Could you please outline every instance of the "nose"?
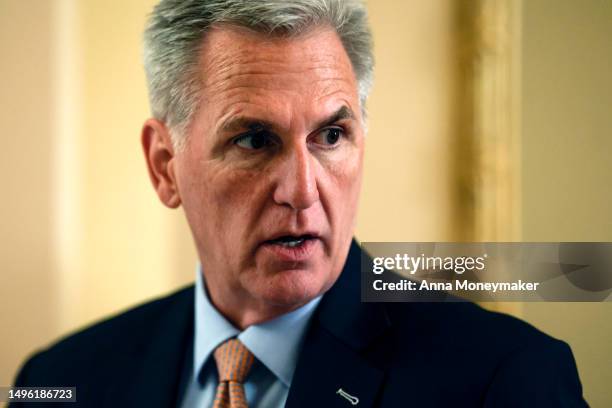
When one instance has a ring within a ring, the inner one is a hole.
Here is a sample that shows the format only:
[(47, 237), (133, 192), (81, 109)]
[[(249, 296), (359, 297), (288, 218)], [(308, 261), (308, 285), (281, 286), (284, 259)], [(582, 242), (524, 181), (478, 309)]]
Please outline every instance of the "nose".
[(304, 210), (310, 207), (319, 200), (319, 195), (316, 176), (316, 160), (312, 155), (306, 145), (301, 145), (297, 146), (293, 146), (284, 159), (282, 163), (277, 169), (277, 182), (275, 188), (273, 197), (275, 202), (280, 205), (288, 206), (296, 210)]

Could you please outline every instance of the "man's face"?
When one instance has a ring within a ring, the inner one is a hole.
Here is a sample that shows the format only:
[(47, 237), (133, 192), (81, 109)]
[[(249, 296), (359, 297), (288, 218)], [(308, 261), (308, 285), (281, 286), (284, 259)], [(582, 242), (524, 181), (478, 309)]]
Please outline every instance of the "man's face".
[(364, 140), (356, 80), (347, 55), (336, 33), (330, 29), (319, 29), (293, 39), (268, 38), (245, 30), (225, 27), (212, 30), (204, 41), (200, 62), (202, 86), (201, 103), (189, 127), (187, 147), (175, 156), (175, 164), (178, 192), (195, 239), (209, 291), (215, 304), (233, 308), (295, 308), (324, 292), (335, 282), (344, 264), (352, 236), (361, 181)]

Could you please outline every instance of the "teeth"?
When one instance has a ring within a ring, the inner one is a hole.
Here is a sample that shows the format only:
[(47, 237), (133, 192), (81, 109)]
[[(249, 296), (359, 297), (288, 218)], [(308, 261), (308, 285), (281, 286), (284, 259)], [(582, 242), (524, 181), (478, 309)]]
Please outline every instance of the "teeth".
[(302, 236), (286, 236), (280, 237), (274, 240), (268, 241), (271, 243), (282, 246), (292, 248), (297, 247), (303, 244), (307, 240), (313, 238), (307, 234)]
[(288, 247), (295, 247), (301, 245), (304, 241), (303, 237), (299, 239), (279, 242), (280, 245)]

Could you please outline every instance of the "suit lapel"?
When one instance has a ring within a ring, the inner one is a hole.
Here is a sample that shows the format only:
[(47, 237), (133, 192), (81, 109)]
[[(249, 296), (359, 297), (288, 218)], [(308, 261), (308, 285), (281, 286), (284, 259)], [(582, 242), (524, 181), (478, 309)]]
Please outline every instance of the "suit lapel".
[(126, 356), (133, 360), (132, 369), (128, 369), (122, 373), (117, 373), (116, 381), (110, 386), (104, 406), (122, 406), (173, 407), (177, 405), (180, 379), (187, 353), (193, 340), (193, 314), (194, 302), (193, 285), (172, 304), (161, 312), (158, 321), (154, 323), (155, 329), (150, 339), (143, 343), (141, 349), (132, 356)]
[(331, 407), (350, 407), (365, 408), (373, 406), (384, 378), (384, 370), (366, 355), (368, 346), (389, 328), (390, 323), (383, 305), (374, 303), (360, 303), (360, 265), (362, 252), (357, 244), (353, 242), (344, 268), (337, 282), (324, 296), (306, 336), (293, 379), (286, 405), (287, 408), (294, 408), (320, 406)]
[(383, 371), (371, 365), (357, 353), (323, 329), (317, 329), (309, 332), (293, 379), (286, 405), (287, 408), (314, 407), (347, 408), (352, 406), (351, 399), (360, 408), (372, 407), (384, 376)]

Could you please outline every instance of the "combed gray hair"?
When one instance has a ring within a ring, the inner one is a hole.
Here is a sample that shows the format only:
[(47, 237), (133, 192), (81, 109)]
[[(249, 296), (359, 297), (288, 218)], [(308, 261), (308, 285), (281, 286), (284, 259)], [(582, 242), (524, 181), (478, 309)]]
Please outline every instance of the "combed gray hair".
[(372, 43), (365, 6), (358, 0), (161, 0), (151, 14), (144, 36), (144, 63), (147, 76), (150, 102), (153, 116), (165, 122), (170, 129), (175, 150), (184, 147), (186, 129), (199, 103), (200, 84), (198, 74), (199, 51), (205, 34), (214, 24), (227, 24), (245, 27), (257, 32), (281, 36), (296, 36), (314, 27), (328, 25), (336, 31), (348, 55), (358, 82), (358, 92), (362, 111), (371, 87), (373, 67)]

